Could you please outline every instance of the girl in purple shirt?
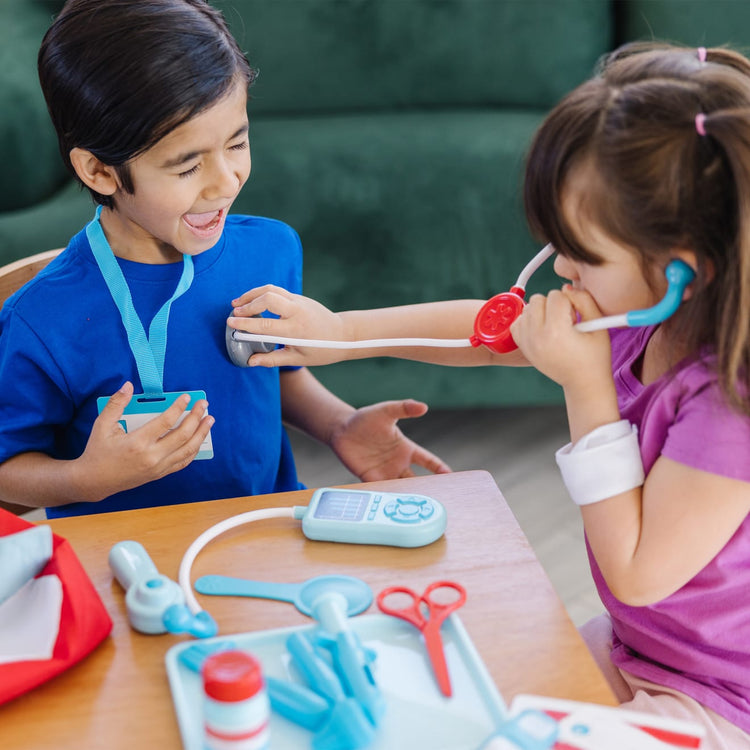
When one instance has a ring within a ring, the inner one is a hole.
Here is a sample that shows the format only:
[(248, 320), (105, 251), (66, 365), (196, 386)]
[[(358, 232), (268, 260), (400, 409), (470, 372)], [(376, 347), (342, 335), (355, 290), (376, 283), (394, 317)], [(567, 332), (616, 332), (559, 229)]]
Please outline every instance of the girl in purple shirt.
[[(619, 698), (631, 707), (696, 719), (707, 728), (703, 749), (750, 747), (750, 286), (750, 60), (725, 48), (695, 50), (668, 45), (640, 44), (623, 47), (605, 58), (596, 75), (565, 97), (545, 119), (531, 146), (526, 171), (524, 203), (533, 233), (556, 249), (555, 271), (569, 283), (545, 296), (535, 295), (509, 330), (519, 349), (498, 355), (485, 348), (341, 350), (288, 347), (250, 358), (255, 365), (322, 364), (340, 359), (387, 354), (453, 365), (532, 365), (563, 387), (572, 441), (556, 454), (567, 488), (581, 510), (594, 577), (608, 615), (584, 627), (584, 634), (601, 661)], [(267, 309), (282, 316), (263, 331), (290, 337), (354, 340), (390, 337), (467, 338), (483, 300), (468, 300), (333, 314), (313, 301), (274, 287), (252, 290), (238, 300), (231, 326), (257, 334), (261, 326), (249, 317)], [(678, 258), (696, 272), (675, 315), (655, 327), (582, 333), (574, 323), (654, 306), (666, 292), (665, 267)]]

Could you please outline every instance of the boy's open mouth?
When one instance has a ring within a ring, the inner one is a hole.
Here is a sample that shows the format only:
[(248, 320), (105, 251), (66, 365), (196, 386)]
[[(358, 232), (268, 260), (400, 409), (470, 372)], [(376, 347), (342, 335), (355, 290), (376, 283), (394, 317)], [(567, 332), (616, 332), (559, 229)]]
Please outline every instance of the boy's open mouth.
[(190, 229), (194, 232), (201, 235), (211, 233), (220, 225), (225, 213), (225, 209), (202, 213), (184, 214), (183, 219)]

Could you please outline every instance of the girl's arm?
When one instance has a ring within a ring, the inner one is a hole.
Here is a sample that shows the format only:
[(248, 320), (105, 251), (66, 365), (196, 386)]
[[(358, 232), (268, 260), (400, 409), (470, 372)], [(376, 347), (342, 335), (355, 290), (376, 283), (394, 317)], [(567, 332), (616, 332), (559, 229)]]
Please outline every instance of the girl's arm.
[[(654, 464), (642, 486), (580, 508), (587, 539), (602, 574), (613, 595), (627, 604), (641, 606), (656, 602), (675, 592), (701, 571), (726, 544), (750, 511), (750, 483), (727, 478), (687, 466), (662, 456)], [(514, 336), (532, 364), (563, 387), (572, 444), (595, 429), (621, 420), (612, 374), (609, 338), (606, 332), (581, 334), (573, 329), (574, 307), (587, 320), (599, 314), (592, 299), (582, 292), (551, 292), (547, 297), (532, 297), (523, 316), (511, 327)]]
[(727, 543), (750, 512), (750, 483), (720, 476), (686, 466), (662, 456), (655, 462), (642, 487), (581, 508), (585, 532), (594, 556), (611, 591), (621, 601), (634, 606), (647, 605), (665, 598), (679, 589), (703, 569)]
[[(227, 324), (238, 330), (294, 338), (351, 341), (390, 338), (422, 338), (467, 339), (472, 335), (474, 319), (485, 301), (477, 300), (457, 300), (369, 310), (357, 310), (334, 313), (312, 299), (291, 293), (279, 287), (269, 285), (252, 290), (233, 301), (234, 311)], [(368, 349), (327, 349), (286, 346), (269, 353), (253, 355), (250, 360), (251, 365), (273, 366), (292, 365), (321, 365), (343, 360), (388, 356), (446, 365), (471, 366), (494, 364), (513, 365), (528, 364), (518, 350), (504, 355), (495, 354), (485, 347), (446, 348), (428, 347), (388, 347)], [(266, 310), (279, 318), (253, 318)]]
[(284, 421), (330, 447), (350, 472), (363, 481), (398, 478), (413, 475), (412, 465), (417, 465), (437, 474), (450, 471), (449, 467), (440, 459), (404, 436), (396, 423), (401, 419), (421, 416), (428, 410), (425, 404), (411, 400), (385, 402), (357, 409), (347, 404), (326, 389), (306, 368), (281, 372), (281, 393), (282, 417)]

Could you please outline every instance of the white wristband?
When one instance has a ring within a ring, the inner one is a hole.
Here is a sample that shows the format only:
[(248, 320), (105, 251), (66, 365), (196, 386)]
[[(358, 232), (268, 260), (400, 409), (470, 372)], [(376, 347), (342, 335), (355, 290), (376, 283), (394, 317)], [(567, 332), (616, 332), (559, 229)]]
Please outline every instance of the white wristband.
[(586, 505), (603, 500), (642, 485), (645, 478), (636, 427), (625, 419), (599, 427), (586, 435), (574, 445), (570, 443), (558, 450), (555, 455), (565, 485), (574, 502), (579, 505)]

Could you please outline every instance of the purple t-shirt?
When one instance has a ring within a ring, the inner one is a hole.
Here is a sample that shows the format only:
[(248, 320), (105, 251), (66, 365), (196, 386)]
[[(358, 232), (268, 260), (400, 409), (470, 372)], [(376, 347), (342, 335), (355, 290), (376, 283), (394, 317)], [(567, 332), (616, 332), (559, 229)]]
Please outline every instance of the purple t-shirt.
[[(603, 602), (612, 617), (615, 635), (612, 663), (636, 676), (679, 690), (707, 706), (746, 731), (750, 731), (750, 520), (748, 516), (727, 544), (706, 567), (680, 589), (657, 604), (638, 607), (625, 605), (611, 594), (590, 551), (589, 555), (594, 579)], [(750, 419), (732, 410), (722, 399), (710, 362), (690, 361), (683, 363), (675, 374), (666, 375), (644, 388), (631, 369), (642, 353), (654, 328), (638, 328), (612, 331), (612, 361), (621, 417), (637, 425), (644, 468), (647, 474), (660, 455), (701, 470), (750, 482)], [(705, 502), (719, 505), (721, 497), (705, 497)]]

